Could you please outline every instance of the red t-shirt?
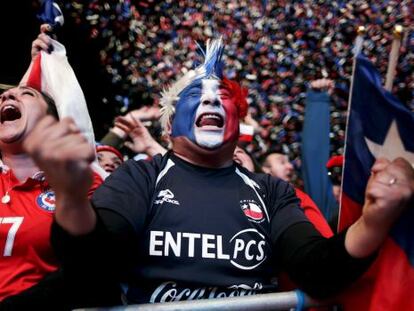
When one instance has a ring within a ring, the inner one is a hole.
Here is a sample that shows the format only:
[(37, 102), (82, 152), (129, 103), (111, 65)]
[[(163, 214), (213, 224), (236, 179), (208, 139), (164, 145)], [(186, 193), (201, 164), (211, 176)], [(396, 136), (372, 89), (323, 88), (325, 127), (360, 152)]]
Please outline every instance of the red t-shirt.
[[(7, 203), (0, 202), (0, 301), (7, 297), (18, 293), (36, 284), (47, 274), (57, 269), (58, 264), (50, 243), (50, 229), (55, 208), (55, 196), (48, 184), (40, 174), (36, 177), (28, 179), (21, 184), (10, 170), (0, 173), (0, 201), (8, 191), (11, 200)], [(96, 188), (102, 183), (102, 179), (94, 173), (94, 182), (89, 192), (90, 196)]]
[(301, 202), (301, 206), (304, 210), (305, 214), (318, 231), (320, 232), (322, 236), (329, 238), (334, 235), (329, 225), (317, 206), (311, 198), (304, 192), (297, 188), (295, 188), (296, 194), (298, 198), (299, 198)]

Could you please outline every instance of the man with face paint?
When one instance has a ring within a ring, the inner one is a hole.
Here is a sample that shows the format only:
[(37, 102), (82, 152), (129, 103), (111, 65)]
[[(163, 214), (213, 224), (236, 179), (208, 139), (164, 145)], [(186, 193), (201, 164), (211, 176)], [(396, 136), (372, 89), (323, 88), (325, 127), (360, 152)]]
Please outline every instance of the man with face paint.
[[(176, 84), (180, 86), (180, 81), (188, 85), (178, 94), (179, 88), (173, 87), (165, 93), (161, 101), (164, 106), (161, 117), (164, 128), (168, 129), (173, 145), (173, 151), (191, 162), (207, 167), (218, 168), (231, 165), (233, 152), (236, 146), (239, 133), (239, 119), (245, 116), (247, 112), (247, 104), (244, 92), (237, 83), (224, 78), (217, 67), (213, 73), (201, 73), (195, 80), (185, 76)], [(179, 98), (174, 108), (172, 102), (177, 94)], [(175, 113), (172, 123), (170, 123), (171, 112), (174, 109)], [(221, 63), (216, 59), (212, 60), (217, 66)]]
[[(73, 195), (73, 178), (66, 180), (65, 175), (75, 168), (77, 176), (84, 172), (84, 181), (90, 179), (89, 167), (53, 149), (53, 163), (49, 159), (51, 151), (42, 138), (49, 130), (51, 122), (58, 129), (58, 124), (49, 118), (42, 120), (25, 142), (25, 147), (52, 182), (56, 184), (56, 211), (52, 234), (52, 242), (63, 263), (74, 283), (83, 283), (92, 271), (101, 271), (106, 278), (113, 278), (123, 283), (124, 296), (126, 303), (162, 302), (252, 295), (277, 290), (277, 286), (269, 279), (278, 271), (285, 270), (296, 284), (314, 297), (326, 297), (339, 291), (358, 277), (369, 265), (392, 224), (413, 197), (414, 187), (414, 170), (406, 161), (399, 159), (392, 162), (380, 159), (372, 169), (373, 173), (367, 191), (367, 198), (362, 217), (347, 230), (331, 238), (324, 238), (309, 222), (301, 209), (293, 188), (288, 183), (267, 175), (252, 173), (233, 161), (233, 153), (238, 137), (238, 119), (246, 115), (247, 106), (244, 92), (237, 83), (227, 80), (222, 73), (223, 64), (221, 59), (223, 48), (221, 40), (207, 42), (204, 64), (187, 73), (161, 95), (161, 121), (172, 140), (172, 150), (163, 155), (154, 156), (151, 161), (127, 161), (116, 170), (95, 193), (90, 203), (85, 196)], [(62, 140), (61, 145), (71, 141)]]

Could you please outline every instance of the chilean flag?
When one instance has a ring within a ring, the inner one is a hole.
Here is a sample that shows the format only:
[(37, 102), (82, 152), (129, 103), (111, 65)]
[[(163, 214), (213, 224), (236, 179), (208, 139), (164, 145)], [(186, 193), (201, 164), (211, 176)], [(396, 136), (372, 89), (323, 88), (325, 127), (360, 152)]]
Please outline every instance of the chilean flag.
[(240, 123), (239, 129), (240, 129), (239, 141), (246, 142), (252, 142), (254, 133), (254, 127), (251, 125), (246, 124), (244, 123)]
[(53, 28), (51, 29), (55, 30), (59, 27), (63, 26), (64, 22), (64, 17), (60, 8), (56, 2), (52, 0), (43, 0), (42, 3), (41, 12), (37, 15), (38, 19), (42, 21), (42, 23), (50, 24), (49, 25)]
[[(382, 88), (380, 76), (378, 72), (368, 59), (360, 55), (357, 56), (351, 105), (347, 130), (347, 135), (339, 226), (339, 231), (347, 227), (356, 221), (361, 214), (366, 186), (370, 173), (370, 169), (376, 158), (383, 157), (392, 160), (398, 157), (402, 157), (414, 164), (414, 114), (391, 94)], [(394, 226), (380, 251), (374, 264), (364, 276), (345, 293), (342, 302), (346, 310), (366, 310), (379, 311), (414, 310), (414, 300), (412, 296), (414, 289), (414, 210), (412, 205)]]
[[(52, 40), (53, 52), (49, 53), (41, 51), (32, 61), (20, 84), (29, 86), (39, 91), (46, 92), (54, 99), (58, 114), (60, 119), (71, 116), (82, 133), (92, 145), (95, 145), (95, 140), (92, 123), (88, 110), (85, 97), (73, 70), (68, 61), (66, 55), (66, 48), (56, 40)], [(99, 165), (95, 160), (92, 164), (94, 171), (104, 178), (108, 175)]]
[(251, 219), (258, 221), (258, 220), (262, 220), (264, 216), (262, 211), (258, 205), (254, 203), (249, 203), (242, 206), (244, 214)]

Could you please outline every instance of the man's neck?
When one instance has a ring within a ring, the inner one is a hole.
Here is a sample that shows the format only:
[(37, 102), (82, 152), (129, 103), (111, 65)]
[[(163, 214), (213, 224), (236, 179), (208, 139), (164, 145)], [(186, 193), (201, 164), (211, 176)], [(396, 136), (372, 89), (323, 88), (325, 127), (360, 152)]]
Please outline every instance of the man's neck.
[(39, 171), (39, 169), (34, 162), (28, 155), (23, 153), (21, 154), (14, 154), (2, 153), (2, 160), (5, 165), (12, 170), (16, 178), (21, 182), (25, 181), (27, 178), (31, 177)]
[(235, 147), (235, 143), (229, 143), (219, 148), (220, 149), (209, 150), (202, 148), (196, 145), (184, 137), (180, 137), (176, 138), (173, 138), (173, 151), (176, 156), (192, 164), (203, 167), (210, 168), (222, 168), (231, 166), (233, 163), (233, 154)]

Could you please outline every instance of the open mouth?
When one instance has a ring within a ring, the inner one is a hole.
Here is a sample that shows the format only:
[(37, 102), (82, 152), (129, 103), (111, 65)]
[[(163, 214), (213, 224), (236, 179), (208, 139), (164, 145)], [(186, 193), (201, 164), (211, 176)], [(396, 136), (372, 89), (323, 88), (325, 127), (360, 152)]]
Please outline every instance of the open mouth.
[(21, 114), (20, 110), (16, 107), (8, 104), (8, 105), (3, 106), (0, 112), (0, 122), (3, 123), (7, 121), (13, 121), (21, 118)]
[(196, 125), (197, 127), (212, 126), (219, 128), (222, 128), (224, 125), (224, 120), (222, 116), (218, 114), (214, 113), (203, 113), (197, 118)]
[(233, 157), (233, 161), (239, 164), (239, 165), (243, 165), (242, 161), (238, 158), (237, 157)]
[(112, 168), (107, 167), (103, 169), (108, 173), (111, 173), (115, 170)]

